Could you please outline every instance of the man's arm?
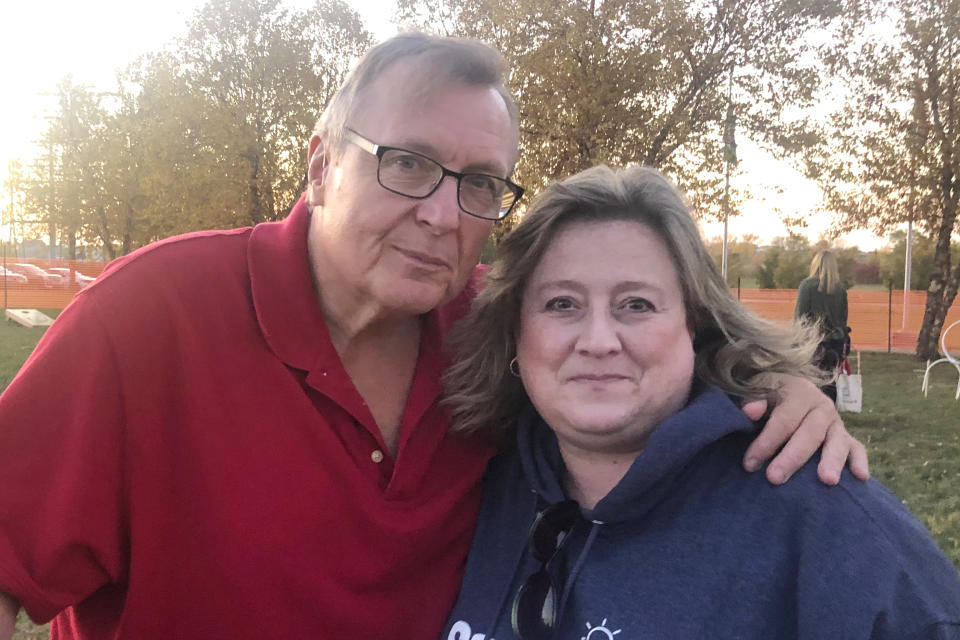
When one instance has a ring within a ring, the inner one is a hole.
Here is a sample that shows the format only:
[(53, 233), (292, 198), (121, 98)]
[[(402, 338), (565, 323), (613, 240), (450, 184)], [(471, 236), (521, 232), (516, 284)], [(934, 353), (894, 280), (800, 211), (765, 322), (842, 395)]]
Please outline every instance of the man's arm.
[(19, 603), (12, 597), (0, 591), (0, 640), (10, 640), (13, 635), (16, 618), (20, 607)]
[[(122, 471), (124, 446), (122, 389), (114, 349), (92, 296), (79, 296), (42, 337), (36, 349), (0, 397), (0, 571), (3, 576), (0, 590), (9, 590), (4, 610), (0, 612), (0, 640), (10, 637), (3, 625), (9, 626), (10, 595), (15, 596), (16, 611), (22, 605), (33, 615), (50, 619), (65, 607), (78, 603), (125, 571), (122, 538)], [(69, 385), (60, 384), (66, 371), (76, 371), (83, 366), (83, 375), (73, 376)]]

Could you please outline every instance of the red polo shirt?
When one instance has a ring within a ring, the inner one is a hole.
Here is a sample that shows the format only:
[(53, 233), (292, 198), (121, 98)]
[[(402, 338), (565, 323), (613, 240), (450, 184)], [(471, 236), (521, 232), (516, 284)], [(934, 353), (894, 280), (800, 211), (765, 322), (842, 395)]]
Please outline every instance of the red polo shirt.
[(468, 306), (472, 286), (454, 302), (430, 314), (401, 427), (398, 456), (391, 460), (370, 412), (344, 370), (330, 341), (309, 270), (306, 243), (308, 212), (301, 200), (286, 221), (233, 231), (197, 233), (158, 243), (113, 263), (58, 319), (0, 400), (0, 589), (14, 595), (36, 621), (54, 619), (52, 638), (436, 638), (457, 593), (477, 514), (481, 477), (492, 449), (488, 444), (447, 435), (448, 419), (438, 407), (441, 337)]

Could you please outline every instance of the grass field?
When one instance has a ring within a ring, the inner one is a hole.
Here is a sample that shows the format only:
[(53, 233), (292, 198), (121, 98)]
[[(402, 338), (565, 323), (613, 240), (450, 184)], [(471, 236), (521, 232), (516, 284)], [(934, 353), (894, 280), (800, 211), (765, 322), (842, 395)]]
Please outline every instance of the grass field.
[[(44, 328), (25, 328), (1, 316), (0, 317), (0, 392), (5, 388), (30, 354), (44, 332)], [(54, 319), (61, 311), (44, 309), (43, 312)]]
[(960, 401), (954, 400), (957, 384), (957, 371), (948, 364), (940, 364), (933, 370), (928, 397), (924, 398), (920, 390), (925, 364), (906, 354), (863, 353), (864, 412), (860, 414), (844, 414), (844, 420), (851, 432), (868, 446), (872, 475), (893, 490), (931, 531), (941, 547), (960, 570)]
[[(948, 365), (937, 365), (927, 399), (919, 392), (924, 365), (906, 354), (864, 353), (862, 363), (864, 382), (864, 413), (843, 415), (847, 426), (869, 449), (872, 475), (891, 488), (931, 531), (941, 547), (960, 569), (960, 402), (953, 400), (957, 382), (956, 371)], [(8, 384), (42, 334), (42, 330), (24, 328), (4, 321), (0, 326), (0, 390)], [(21, 614), (14, 640), (35, 640), (46, 637), (45, 628), (33, 625)]]

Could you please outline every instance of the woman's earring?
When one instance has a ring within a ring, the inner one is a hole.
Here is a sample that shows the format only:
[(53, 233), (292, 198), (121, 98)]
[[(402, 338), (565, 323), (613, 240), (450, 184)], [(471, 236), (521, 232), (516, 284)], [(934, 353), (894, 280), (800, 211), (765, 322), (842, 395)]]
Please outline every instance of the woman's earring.
[(516, 356), (510, 362), (508, 366), (510, 373), (516, 377), (520, 378), (520, 371), (518, 361)]

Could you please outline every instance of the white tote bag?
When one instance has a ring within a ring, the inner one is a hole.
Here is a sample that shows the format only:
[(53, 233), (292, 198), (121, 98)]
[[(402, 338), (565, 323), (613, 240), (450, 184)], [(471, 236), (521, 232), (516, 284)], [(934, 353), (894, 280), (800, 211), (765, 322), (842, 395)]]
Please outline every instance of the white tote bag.
[(857, 373), (852, 373), (847, 357), (841, 365), (836, 383), (837, 391), (836, 407), (838, 411), (860, 413), (862, 409), (862, 384), (860, 355), (858, 350), (857, 355)]

